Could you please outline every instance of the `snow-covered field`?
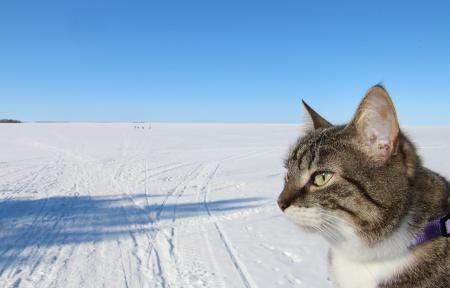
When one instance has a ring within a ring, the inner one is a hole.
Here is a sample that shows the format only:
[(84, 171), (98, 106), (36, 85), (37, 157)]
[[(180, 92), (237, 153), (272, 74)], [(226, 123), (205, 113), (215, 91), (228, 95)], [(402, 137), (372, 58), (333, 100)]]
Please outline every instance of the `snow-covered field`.
[[(326, 260), (327, 245), (317, 236), (303, 233), (281, 215), (275, 203), (283, 182), (282, 160), (289, 146), (300, 133), (297, 125), (203, 124), (155, 124), (138, 130), (134, 124), (9, 124), (0, 126), (0, 287), (306, 287), (310, 288), (332, 287), (327, 279)], [(427, 165), (445, 176), (450, 176), (450, 127), (409, 127), (406, 132), (413, 137)]]

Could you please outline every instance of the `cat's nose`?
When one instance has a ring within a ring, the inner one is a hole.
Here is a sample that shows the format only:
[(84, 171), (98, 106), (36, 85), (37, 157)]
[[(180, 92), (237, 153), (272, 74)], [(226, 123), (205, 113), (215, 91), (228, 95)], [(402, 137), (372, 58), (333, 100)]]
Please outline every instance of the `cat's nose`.
[(277, 201), (277, 203), (280, 209), (283, 211), (289, 207), (290, 205), (290, 201), (287, 201), (289, 200), (281, 197), (279, 197)]
[(278, 198), (277, 203), (279, 207), (282, 211), (286, 210), (292, 203), (296, 197), (296, 190), (292, 187), (289, 185), (285, 185), (282, 192), (281, 193)]
[(281, 211), (283, 211), (287, 209), (297, 197), (297, 190), (293, 186), (286, 184), (278, 197), (278, 207), (280, 207)]

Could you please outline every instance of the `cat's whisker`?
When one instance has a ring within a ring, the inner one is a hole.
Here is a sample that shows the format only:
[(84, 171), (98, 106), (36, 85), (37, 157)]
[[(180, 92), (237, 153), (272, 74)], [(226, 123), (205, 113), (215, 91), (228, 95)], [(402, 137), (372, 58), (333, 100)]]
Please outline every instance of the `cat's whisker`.
[[(328, 218), (327, 221), (334, 225), (341, 224), (349, 226), (355, 230), (355, 232), (362, 232), (360, 227), (356, 226), (354, 223), (347, 221), (346, 220), (342, 218), (337, 216), (330, 213), (324, 213), (326, 219), (327, 218)], [(330, 218), (334, 220), (336, 220), (337, 223), (330, 221)]]
[(327, 234), (331, 239), (332, 241), (337, 242), (338, 242), (338, 239), (334, 230), (329, 227), (324, 223), (321, 227), (322, 227), (322, 228)]
[(323, 236), (324, 236), (331, 239), (333, 241), (337, 241), (337, 240), (333, 234), (327, 229), (323, 226), (318, 226), (315, 228), (323, 234)]
[(335, 228), (333, 224), (328, 222), (324, 222), (323, 225), (323, 227), (329, 231), (334, 235), (335, 235), (336, 242), (338, 237), (338, 235), (340, 239), (341, 237), (341, 236), (337, 229)]

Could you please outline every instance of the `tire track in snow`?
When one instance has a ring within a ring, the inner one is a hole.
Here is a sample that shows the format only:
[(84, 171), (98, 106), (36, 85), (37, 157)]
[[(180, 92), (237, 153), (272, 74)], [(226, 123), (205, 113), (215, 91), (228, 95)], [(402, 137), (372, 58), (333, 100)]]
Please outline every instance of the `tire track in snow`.
[[(158, 243), (164, 244), (163, 251), (165, 251), (167, 258), (169, 258), (173, 267), (171, 273), (173, 275), (178, 279), (177, 282), (179, 283), (174, 283), (175, 286), (183, 285), (184, 286), (188, 284), (183, 276), (183, 271), (180, 266), (180, 260), (176, 251), (178, 247), (176, 243), (178, 239), (178, 234), (175, 223), (178, 219), (177, 216), (177, 212), (179, 201), (194, 180), (198, 178), (201, 172), (202, 168), (204, 164), (198, 164), (188, 175), (183, 182), (174, 189), (172, 194), (169, 196), (171, 196), (166, 203), (170, 203), (171, 207), (172, 207), (171, 211), (167, 211), (166, 221), (170, 221), (170, 223), (166, 229), (162, 229), (165, 240)], [(165, 204), (162, 210), (158, 217), (158, 223), (161, 223), (161, 216), (167, 210)], [(164, 232), (168, 230), (168, 233)], [(215, 287), (219, 287), (217, 284)]]
[[(195, 163), (191, 163), (187, 162), (188, 163), (181, 163), (173, 164), (163, 165), (159, 167), (149, 169), (145, 168), (144, 172), (145, 174), (144, 179), (139, 181), (139, 183), (143, 183), (146, 185), (148, 180), (149, 180), (160, 175), (162, 175), (175, 170), (189, 166), (193, 165)], [(154, 173), (149, 174), (147, 173), (152, 172)]]
[[(179, 206), (192, 207), (187, 211), (180, 211), (186, 213), (192, 213), (192, 217), (198, 217), (201, 212), (202, 208), (199, 204), (200, 198), (200, 191), (205, 182), (205, 170), (208, 163), (201, 163), (198, 167), (197, 171), (190, 176), (178, 194), (173, 205), (171, 234), (172, 238), (170, 241), (174, 247), (172, 257), (176, 259), (177, 264), (182, 283), (182, 287), (224, 287), (221, 277), (217, 277), (218, 271), (217, 264), (214, 264), (215, 258), (214, 254), (211, 253), (211, 249), (206, 249), (209, 245), (208, 239), (205, 236), (204, 225), (195, 225), (186, 230), (186, 227), (174, 227), (178, 219), (177, 215)], [(180, 198), (184, 201), (178, 205)], [(186, 194), (182, 199), (183, 194)], [(212, 268), (210, 264), (213, 264)]]
[[(193, 177), (197, 176), (202, 165), (199, 164), (187, 174), (185, 178), (172, 189), (171, 192), (167, 193), (163, 201), (159, 206), (154, 219), (150, 218), (155, 224), (156, 233), (154, 234), (151, 254), (156, 254), (155, 260), (161, 261), (159, 254), (161, 251), (168, 251), (168, 257), (163, 259), (170, 259), (170, 263), (165, 263), (164, 267), (170, 267), (171, 272), (170, 276), (175, 276), (177, 280), (173, 284), (175, 288), (182, 282), (179, 276), (179, 271), (178, 262), (173, 252), (173, 240), (161, 230), (165, 229), (161, 227), (163, 221), (162, 217), (167, 211), (167, 205), (173, 198), (177, 204), (179, 197), (183, 194)], [(162, 275), (167, 274), (169, 269), (166, 269), (165, 273), (161, 271)], [(177, 207), (175, 203), (173, 212), (174, 214)], [(169, 277), (170, 281), (174, 281), (174, 277)], [(162, 266), (160, 262), (158, 262), (158, 267)], [(174, 275), (173, 269), (177, 271)], [(172, 223), (175, 218), (172, 217)], [(164, 245), (164, 248), (160, 247)]]
[[(242, 283), (244, 287), (248, 288), (257, 287), (254, 281), (251, 276), (248, 272), (245, 266), (239, 259), (236, 252), (233, 247), (230, 240), (218, 221), (211, 222), (212, 223), (230, 259), (230, 260), (239, 276)], [(262, 155), (271, 152), (276, 149), (266, 149), (262, 151), (255, 151), (231, 156), (224, 158), (216, 163), (210, 171), (204, 186), (202, 189), (203, 193), (203, 204), (206, 211), (209, 217), (214, 217), (214, 216), (208, 204), (209, 200), (208, 199), (211, 190), (210, 185), (213, 180), (216, 176), (221, 165), (228, 161), (242, 160)]]
[[(181, 265), (190, 266), (193, 270), (183, 277), (189, 279), (185, 282), (188, 286), (195, 287), (224, 287), (223, 276), (219, 276), (220, 271), (215, 254), (212, 250), (209, 237), (206, 232), (205, 227), (206, 223), (199, 221), (198, 217), (203, 214), (202, 209), (211, 218), (213, 215), (207, 203), (207, 194), (210, 188), (210, 183), (214, 178), (221, 163), (228, 161), (245, 159), (258, 156), (270, 151), (254, 151), (228, 156), (217, 162), (211, 161), (212, 162), (203, 163), (197, 177), (191, 181), (196, 186), (195, 193), (196, 193), (194, 203), (197, 203), (197, 223), (189, 227), (189, 233), (183, 237), (178, 246), (178, 253), (185, 254), (176, 256), (182, 260)], [(221, 240), (233, 266), (238, 274), (244, 287), (254, 287), (253, 281), (247, 272), (245, 267), (240, 262), (225, 233), (218, 223), (213, 223), (213, 227)], [(201, 265), (203, 263), (212, 263), (214, 268), (212, 274), (200, 274), (212, 270), (206, 268), (198, 270)], [(206, 247), (207, 255), (202, 256), (197, 247)], [(198, 260), (203, 257), (204, 259), (198, 262), (186, 261), (189, 263), (182, 263), (189, 259)], [(200, 273), (199, 277), (194, 277), (193, 281), (189, 281), (193, 275)], [(215, 282), (214, 285), (206, 282), (209, 279)], [(177, 219), (175, 207), (173, 219)], [(181, 271), (185, 273), (186, 267), (181, 267)], [(175, 232), (175, 221), (173, 221), (174, 225), (171, 229)], [(182, 226), (177, 229), (183, 231)], [(192, 267), (198, 267), (194, 270)]]
[[(139, 245), (133, 231), (129, 232), (131, 239), (132, 237), (133, 243), (132, 254), (136, 257), (139, 270), (152, 271), (153, 280), (157, 280), (153, 284), (159, 287), (167, 287), (166, 280), (165, 280), (160, 258), (159, 253), (155, 247), (156, 238), (159, 232), (158, 228), (154, 226), (143, 225), (146, 227), (141, 227), (140, 230), (146, 230), (145, 236), (147, 240), (146, 244), (149, 250), (146, 250), (149, 254), (142, 253), (138, 250), (145, 245)], [(117, 185), (117, 190), (120, 190), (123, 186), (127, 187), (122, 195), (127, 198), (132, 207), (136, 207), (142, 216), (150, 223), (154, 223), (155, 219), (148, 214), (147, 210), (135, 202), (133, 197), (129, 192), (128, 186), (126, 182), (127, 180), (122, 177), (127, 164), (130, 164), (130, 158), (124, 160), (120, 167), (118, 174), (114, 179), (120, 179), (122, 183), (115, 182)], [(122, 204), (121, 209), (123, 214), (126, 219), (128, 219), (128, 213)], [(148, 283), (152, 282), (152, 279), (146, 279)], [(147, 266), (142, 267), (143, 263), (147, 263)], [(125, 269), (123, 269), (124, 276), (126, 274)], [(138, 286), (143, 287), (142, 282)], [(131, 224), (133, 221), (126, 220)], [(142, 257), (147, 257), (147, 259), (143, 259)], [(144, 191), (148, 191), (146, 187)], [(148, 199), (146, 199), (146, 203), (148, 203)], [(122, 262), (123, 267), (123, 259)]]
[[(205, 194), (205, 189), (209, 189), (209, 185), (215, 176), (220, 164), (215, 164), (215, 161), (202, 163), (184, 179), (185, 184), (181, 183), (171, 192), (167, 196), (160, 208), (157, 219), (157, 223), (161, 223), (165, 218), (171, 218), (171, 223), (167, 225), (170, 232), (166, 237), (164, 243), (166, 243), (164, 249), (169, 251), (168, 255), (176, 265), (178, 273), (181, 277), (183, 287), (225, 287), (219, 266), (218, 264), (205, 228), (210, 222), (200, 221), (201, 214), (206, 214), (211, 219), (213, 216), (207, 204), (207, 199)], [(243, 267), (235, 255), (230, 244), (220, 226), (213, 226), (216, 232), (223, 243), (224, 249), (226, 249), (233, 266), (241, 279), (241, 283), (246, 287), (251, 287), (252, 280), (247, 280), (250, 278)], [(193, 225), (189, 225), (188, 231), (181, 225), (175, 224), (180, 220), (177, 214), (179, 206), (191, 203), (195, 204), (196, 213)], [(233, 155), (223, 158), (217, 163), (221, 163), (227, 161), (245, 159), (261, 155), (270, 151), (252, 151)], [(170, 201), (172, 212), (172, 216), (170, 216), (170, 211), (167, 212), (165, 206)], [(194, 192), (194, 196), (187, 195), (182, 197), (187, 192)], [(164, 213), (169, 213), (166, 217), (160, 217)], [(185, 201), (179, 203), (180, 198)], [(198, 249), (199, 247), (206, 248), (206, 250), (202, 249)], [(211, 263), (213, 267), (211, 272)]]
[[(213, 224), (229, 256), (234, 267), (239, 275), (243, 285), (248, 288), (257, 287), (254, 282), (250, 275), (245, 267), (238, 258), (237, 253), (234, 249), (228, 237), (225, 232), (222, 228), (219, 222), (215, 221)], [(217, 174), (221, 163), (228, 160), (224, 160), (216, 165), (209, 178), (207, 184), (205, 188), (203, 201), (205, 209), (210, 217), (214, 217), (209, 207), (208, 202), (209, 202), (208, 197), (210, 190), (210, 183), (214, 178)]]
[[(179, 186), (183, 185), (184, 179), (173, 191), (167, 194), (155, 215), (149, 214), (146, 208), (143, 207), (134, 201), (133, 196), (126, 191), (124, 195), (129, 200), (133, 207), (136, 207), (147, 219), (149, 223), (154, 223), (156, 224), (150, 227), (145, 227), (149, 232), (145, 233), (147, 239), (147, 243), (149, 251), (148, 257), (150, 262), (151, 262), (150, 269), (153, 269), (153, 276), (156, 277), (156, 281), (160, 287), (169, 287), (165, 275), (166, 274), (161, 263), (160, 250), (158, 246), (158, 236), (160, 236), (159, 222), (161, 217), (161, 213), (165, 210), (165, 206), (168, 200), (177, 191)], [(184, 164), (181, 165), (177, 164), (169, 168), (167, 168), (170, 165), (164, 165), (167, 169), (166, 169), (156, 174), (161, 174), (165, 172), (174, 170), (183, 166), (188, 166)], [(139, 264), (147, 262), (141, 258), (138, 251), (135, 251), (131, 253), (136, 256)], [(125, 160), (121, 165), (121, 172), (129, 162), (129, 161)], [(148, 201), (149, 197), (147, 193), (148, 190), (146, 185), (145, 189), (146, 193), (146, 203), (149, 205)], [(123, 181), (118, 187), (125, 186)], [(135, 239), (132, 232), (130, 232), (131, 237)], [(121, 178), (122, 173), (120, 173), (119, 177), (113, 177), (116, 178)], [(136, 243), (134, 246), (139, 247)], [(148, 171), (146, 168), (144, 172)], [(127, 213), (124, 209), (125, 214)], [(164, 265), (165, 268), (167, 265)]]

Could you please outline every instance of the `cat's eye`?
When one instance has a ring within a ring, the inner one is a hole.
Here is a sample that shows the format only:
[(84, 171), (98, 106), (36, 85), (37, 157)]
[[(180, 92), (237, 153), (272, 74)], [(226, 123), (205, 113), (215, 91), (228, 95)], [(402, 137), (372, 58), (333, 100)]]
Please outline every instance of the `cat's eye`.
[(316, 186), (320, 187), (323, 186), (328, 183), (333, 176), (333, 173), (327, 172), (319, 172), (314, 175), (313, 182)]

